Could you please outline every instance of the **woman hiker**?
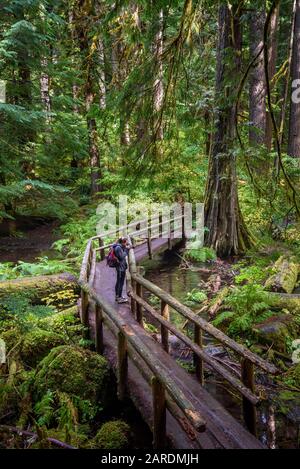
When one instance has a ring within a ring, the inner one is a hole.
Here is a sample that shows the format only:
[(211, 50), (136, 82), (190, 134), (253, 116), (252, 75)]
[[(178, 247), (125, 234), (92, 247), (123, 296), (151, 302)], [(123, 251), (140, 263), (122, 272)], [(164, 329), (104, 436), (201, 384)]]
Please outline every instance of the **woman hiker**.
[(122, 236), (118, 241), (113, 247), (114, 253), (117, 260), (115, 266), (117, 275), (117, 279), (115, 287), (115, 291), (116, 301), (118, 304), (127, 303), (128, 299), (123, 296), (123, 289), (125, 281), (126, 275), (126, 271), (128, 267), (126, 258), (127, 258), (129, 250), (133, 247), (128, 244), (128, 239)]

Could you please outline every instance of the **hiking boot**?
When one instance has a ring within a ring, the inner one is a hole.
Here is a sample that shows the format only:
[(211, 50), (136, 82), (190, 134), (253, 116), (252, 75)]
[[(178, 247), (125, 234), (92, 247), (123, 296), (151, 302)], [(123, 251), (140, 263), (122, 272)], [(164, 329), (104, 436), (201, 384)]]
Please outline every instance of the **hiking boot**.
[(119, 304), (128, 303), (128, 299), (123, 297), (122, 297), (118, 299), (117, 302)]

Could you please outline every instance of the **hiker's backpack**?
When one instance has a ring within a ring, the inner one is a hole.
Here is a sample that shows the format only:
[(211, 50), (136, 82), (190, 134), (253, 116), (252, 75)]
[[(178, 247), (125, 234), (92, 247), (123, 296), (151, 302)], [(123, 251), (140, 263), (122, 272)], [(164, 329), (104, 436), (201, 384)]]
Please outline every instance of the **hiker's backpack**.
[(115, 249), (116, 245), (112, 245), (110, 249), (107, 258), (107, 265), (112, 268), (116, 268), (119, 262), (119, 261), (115, 254)]

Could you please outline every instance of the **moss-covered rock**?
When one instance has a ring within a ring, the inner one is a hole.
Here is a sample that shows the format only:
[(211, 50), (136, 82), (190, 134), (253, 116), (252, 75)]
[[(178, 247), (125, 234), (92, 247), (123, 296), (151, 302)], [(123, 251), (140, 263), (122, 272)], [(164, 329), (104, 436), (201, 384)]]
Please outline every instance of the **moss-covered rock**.
[(294, 323), (293, 316), (288, 314), (284, 314), (282, 315), (277, 315), (273, 316), (258, 324), (253, 327), (253, 330), (256, 335), (258, 339), (259, 343), (264, 343), (269, 345), (273, 345), (275, 349), (282, 352), (286, 352), (287, 342), (289, 338), (295, 338), (296, 331), (296, 327)]
[(128, 448), (129, 444), (130, 432), (130, 428), (124, 421), (119, 420), (115, 421), (111, 421), (104, 424), (98, 432), (96, 436), (93, 441), (93, 447), (101, 449), (121, 449)]
[(277, 260), (274, 266), (275, 273), (266, 281), (265, 285), (266, 289), (271, 291), (291, 294), (294, 290), (297, 282), (299, 271), (299, 265), (295, 258), (288, 259), (283, 256)]
[(39, 400), (48, 390), (53, 391), (60, 391), (89, 401), (94, 405), (106, 406), (108, 398), (108, 390), (110, 378), (110, 373), (108, 364), (105, 358), (95, 353), (76, 346), (61, 346), (52, 350), (44, 360), (38, 365), (37, 370), (35, 384), (35, 394)]
[(74, 307), (61, 312), (60, 312), (39, 320), (38, 325), (41, 329), (54, 332), (58, 334), (63, 334), (65, 337), (65, 342), (67, 342), (70, 337), (73, 341), (77, 337), (81, 337), (83, 329), (78, 313), (77, 307)]
[(43, 330), (39, 328), (36, 328), (26, 333), (22, 334), (16, 329), (9, 330), (0, 335), (5, 342), (8, 351), (13, 349), (13, 354), (26, 365), (32, 367), (36, 366), (49, 352), (53, 348), (65, 343), (65, 339), (62, 335), (55, 333), (57, 332)]

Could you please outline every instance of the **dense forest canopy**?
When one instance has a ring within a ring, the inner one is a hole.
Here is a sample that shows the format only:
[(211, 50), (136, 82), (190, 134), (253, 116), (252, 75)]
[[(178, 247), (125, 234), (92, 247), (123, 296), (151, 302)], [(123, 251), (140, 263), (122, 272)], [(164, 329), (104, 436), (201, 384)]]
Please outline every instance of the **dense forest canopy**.
[(0, 196), (2, 218), (12, 218), (21, 213), (64, 217), (78, 204), (114, 197), (121, 192), (136, 198), (146, 195), (151, 199), (206, 201), (207, 243), (224, 255), (242, 252), (251, 245), (252, 237), (248, 228), (268, 230), (297, 219), (299, 212), (298, 191), (300, 146), (299, 105), (297, 101), (300, 55), (299, 33), (300, 9), (299, 0), (265, 1), (246, 0), (216, 3), (208, 0), (140, 1), (107, 1), (93, 0), (63, 1), (18, 0), (1, 2), (0, 35), (0, 78), (6, 85), (6, 101), (0, 104), (1, 185)]

